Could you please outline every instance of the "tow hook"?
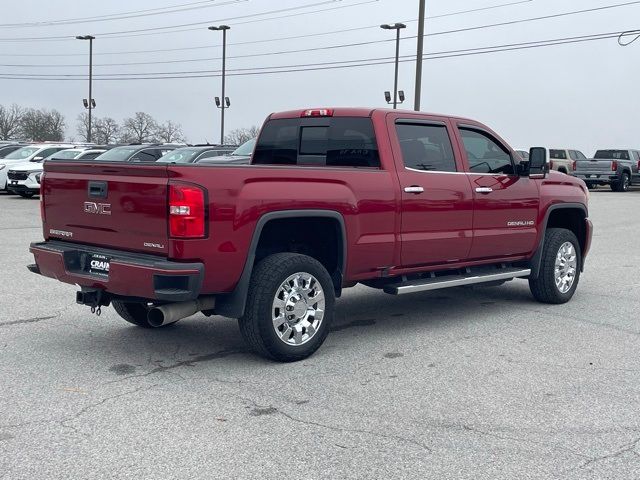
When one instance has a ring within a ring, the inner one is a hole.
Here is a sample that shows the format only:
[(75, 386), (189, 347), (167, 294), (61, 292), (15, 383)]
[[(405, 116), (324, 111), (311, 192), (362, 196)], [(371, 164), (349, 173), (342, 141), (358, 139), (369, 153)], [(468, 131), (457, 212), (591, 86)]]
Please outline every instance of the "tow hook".
[(91, 307), (91, 313), (100, 316), (101, 314), (101, 306), (110, 306), (110, 297), (104, 290), (96, 289), (83, 288), (82, 290), (76, 293), (76, 304), (86, 305)]

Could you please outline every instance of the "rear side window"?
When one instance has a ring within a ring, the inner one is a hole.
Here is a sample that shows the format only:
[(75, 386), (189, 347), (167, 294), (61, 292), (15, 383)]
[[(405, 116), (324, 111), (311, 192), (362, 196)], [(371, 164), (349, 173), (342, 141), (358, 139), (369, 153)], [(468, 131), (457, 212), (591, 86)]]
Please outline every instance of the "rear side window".
[(100, 152), (88, 152), (90, 153), (83, 154), (79, 157), (80, 159), (85, 160), (90, 160), (94, 159), (102, 153)]
[(116, 147), (101, 154), (96, 158), (97, 160), (112, 161), (126, 161), (131, 155), (135, 153), (137, 147)]
[(615, 159), (619, 160), (622, 159), (626, 160), (630, 160), (629, 152), (625, 150), (598, 150), (594, 156), (594, 158), (599, 159)]
[(19, 149), (21, 147), (17, 146), (12, 146), (8, 147), (0, 148), (0, 158), (4, 158), (4, 156), (9, 154), (10, 153)]
[(567, 155), (565, 150), (562, 150), (553, 149), (549, 150), (549, 155), (551, 159), (567, 159)]
[(476, 130), (461, 128), (460, 132), (467, 155), (470, 172), (475, 173), (498, 174), (514, 174), (514, 169), (510, 153), (506, 149), (506, 148), (486, 133)]
[(157, 150), (153, 149), (143, 150), (135, 154), (131, 159), (132, 162), (155, 162), (158, 158), (157, 154)]
[(433, 125), (400, 123), (395, 126), (402, 151), (405, 167), (417, 170), (444, 172), (456, 172), (455, 159), (450, 138), (445, 125)]
[(378, 151), (372, 123), (370, 118), (335, 117), (337, 118), (299, 119), (281, 119), (268, 121), (262, 130), (256, 146), (252, 163), (266, 165), (285, 165), (347, 167), (366, 167), (379, 168), (380, 164)]
[(5, 157), (7, 159), (24, 159), (29, 157), (36, 153), (38, 149), (37, 147), (24, 147), (16, 150)]
[(198, 157), (196, 161), (203, 160), (201, 159), (216, 157), (224, 155), (229, 153), (231, 153), (227, 151), (215, 150), (210, 150), (212, 151), (207, 151), (202, 154)]
[(639, 161), (640, 161), (640, 152), (636, 151), (633, 151), (633, 154), (634, 160)]
[(77, 158), (80, 153), (82, 153), (76, 150), (61, 150), (63, 151), (55, 152), (48, 157), (49, 158), (54, 159), (52, 158), (59, 159), (73, 159)]
[(59, 152), (65, 148), (49, 148), (44, 150), (43, 150), (36, 156), (39, 157), (46, 158), (55, 153)]

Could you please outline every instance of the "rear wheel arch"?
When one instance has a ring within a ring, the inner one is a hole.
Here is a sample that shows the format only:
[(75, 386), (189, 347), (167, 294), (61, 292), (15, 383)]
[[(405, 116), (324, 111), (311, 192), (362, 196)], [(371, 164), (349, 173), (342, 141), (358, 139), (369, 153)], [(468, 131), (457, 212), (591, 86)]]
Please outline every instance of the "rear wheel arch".
[[(285, 210), (263, 214), (258, 221), (254, 230), (242, 274), (233, 292), (228, 295), (219, 295), (214, 313), (233, 318), (239, 318), (244, 314), (250, 281), (253, 271), (257, 262), (271, 254), (289, 252), (302, 253), (320, 261), (330, 273), (335, 288), (336, 296), (340, 296), (347, 259), (347, 238), (344, 217), (338, 212), (331, 210)], [(313, 251), (295, 250), (284, 248), (271, 249), (262, 242), (266, 238), (272, 234), (277, 225), (289, 225), (293, 222), (299, 221), (308, 225), (313, 223), (314, 219), (333, 226), (331, 237), (335, 242), (335, 259), (329, 260), (321, 255), (317, 259)]]
[[(532, 271), (531, 278), (537, 278), (540, 270), (542, 256), (546, 232), (552, 228), (563, 228), (573, 232), (577, 238), (582, 252), (586, 248), (587, 238), (587, 229), (585, 221), (588, 216), (588, 211), (585, 205), (577, 203), (567, 203), (549, 206), (542, 224), (542, 235), (535, 253), (530, 262), (530, 266)], [(584, 270), (584, 257), (581, 257), (580, 271)]]

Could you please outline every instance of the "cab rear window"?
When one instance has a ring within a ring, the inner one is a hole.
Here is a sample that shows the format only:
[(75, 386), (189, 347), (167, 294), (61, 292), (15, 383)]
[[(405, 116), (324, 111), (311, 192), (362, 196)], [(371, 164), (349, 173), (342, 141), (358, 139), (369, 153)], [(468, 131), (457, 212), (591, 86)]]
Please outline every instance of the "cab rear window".
[(282, 165), (380, 168), (379, 155), (371, 118), (351, 117), (325, 118), (278, 119), (269, 121), (263, 128), (256, 146), (252, 163), (262, 165)]
[(565, 150), (560, 150), (553, 149), (549, 150), (549, 155), (551, 159), (567, 159), (567, 155)]
[(594, 158), (599, 159), (619, 159), (630, 160), (629, 152), (625, 150), (598, 150), (594, 156)]

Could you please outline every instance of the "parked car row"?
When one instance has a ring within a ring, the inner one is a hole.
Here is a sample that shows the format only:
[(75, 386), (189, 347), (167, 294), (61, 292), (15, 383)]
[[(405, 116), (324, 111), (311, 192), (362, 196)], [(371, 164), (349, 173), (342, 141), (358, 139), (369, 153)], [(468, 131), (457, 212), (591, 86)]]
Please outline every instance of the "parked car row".
[[(571, 174), (575, 171), (577, 162), (582, 160), (586, 160), (587, 158), (581, 151), (573, 149), (561, 148), (563, 149), (549, 149), (547, 152), (547, 162), (550, 170), (554, 170), (560, 172), (560, 173)], [(524, 161), (528, 161), (529, 154), (527, 149), (516, 149), (516, 151)]]
[(8, 143), (0, 144), (0, 190), (29, 198), (39, 194), (41, 177), (45, 161), (58, 159), (63, 160), (138, 162), (154, 162), (158, 161), (184, 164), (201, 162), (210, 164), (214, 163), (235, 164), (249, 163), (255, 140), (250, 140), (239, 147), (233, 146), (210, 145), (156, 144), (104, 145), (63, 143), (57, 144), (50, 143), (34, 144)]
[[(580, 150), (564, 149), (549, 149), (547, 161), (549, 170), (555, 170), (582, 179), (590, 189), (594, 189), (601, 185), (609, 185), (613, 191), (626, 192), (633, 184), (640, 184), (640, 151), (631, 149), (607, 149), (597, 150), (592, 158), (587, 158)], [(515, 149), (523, 161), (528, 161), (528, 152), (524, 149)]]

